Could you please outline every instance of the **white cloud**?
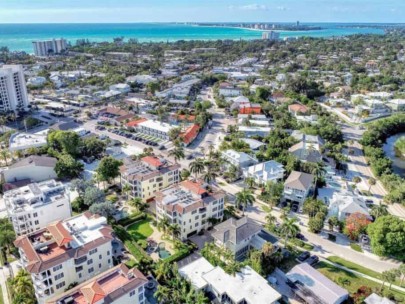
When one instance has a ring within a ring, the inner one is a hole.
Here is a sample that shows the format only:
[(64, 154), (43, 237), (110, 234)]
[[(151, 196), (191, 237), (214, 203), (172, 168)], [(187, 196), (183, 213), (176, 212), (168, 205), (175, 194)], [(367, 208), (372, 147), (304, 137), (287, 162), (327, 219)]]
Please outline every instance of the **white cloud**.
[(265, 5), (254, 4), (251, 4), (247, 5), (236, 6), (232, 5), (228, 7), (231, 9), (248, 10), (249, 10), (260, 11), (258, 10), (264, 11), (269, 10), (269, 7)]

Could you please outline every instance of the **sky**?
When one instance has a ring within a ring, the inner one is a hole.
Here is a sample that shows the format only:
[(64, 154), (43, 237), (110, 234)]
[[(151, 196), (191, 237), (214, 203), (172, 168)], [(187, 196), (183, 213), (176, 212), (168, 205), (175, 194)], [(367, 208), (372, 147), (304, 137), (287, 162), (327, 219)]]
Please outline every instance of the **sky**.
[(251, 1), (245, 0), (0, 0), (0, 23), (122, 23), (145, 22), (294, 22), (298, 20), (302, 22), (368, 22), (373, 23), (396, 22), (405, 22), (405, 0), (255, 0)]

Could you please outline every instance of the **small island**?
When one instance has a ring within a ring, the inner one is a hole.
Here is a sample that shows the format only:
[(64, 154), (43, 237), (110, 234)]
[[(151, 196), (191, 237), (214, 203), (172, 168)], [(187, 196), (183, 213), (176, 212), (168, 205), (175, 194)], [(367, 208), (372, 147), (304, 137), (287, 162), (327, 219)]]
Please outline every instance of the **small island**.
[(402, 159), (405, 159), (405, 137), (400, 137), (396, 142), (394, 146), (395, 148), (396, 155)]

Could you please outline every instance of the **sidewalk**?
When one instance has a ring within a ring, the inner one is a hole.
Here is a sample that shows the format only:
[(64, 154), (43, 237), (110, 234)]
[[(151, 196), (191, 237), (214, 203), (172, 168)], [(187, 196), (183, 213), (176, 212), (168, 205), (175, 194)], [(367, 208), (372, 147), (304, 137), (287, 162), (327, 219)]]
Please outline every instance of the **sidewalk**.
[(7, 267), (3, 266), (0, 270), (0, 284), (2, 292), (4, 304), (10, 304), (9, 297), (8, 289), (7, 288), (6, 281), (10, 274), (9, 275), (9, 271)]

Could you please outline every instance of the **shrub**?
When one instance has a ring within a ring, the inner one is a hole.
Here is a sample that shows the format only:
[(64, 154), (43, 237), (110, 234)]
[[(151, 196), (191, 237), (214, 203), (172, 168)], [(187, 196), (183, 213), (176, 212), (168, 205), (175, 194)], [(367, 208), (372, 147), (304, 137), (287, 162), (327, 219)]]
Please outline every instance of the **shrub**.
[(140, 220), (142, 220), (146, 218), (146, 214), (142, 212), (137, 212), (132, 214), (128, 217), (120, 220), (116, 223), (124, 227), (130, 225)]
[(145, 240), (138, 240), (137, 243), (143, 250), (146, 250), (148, 246), (148, 242)]

